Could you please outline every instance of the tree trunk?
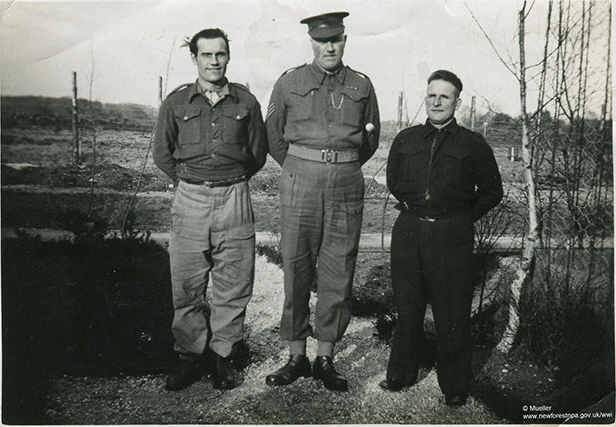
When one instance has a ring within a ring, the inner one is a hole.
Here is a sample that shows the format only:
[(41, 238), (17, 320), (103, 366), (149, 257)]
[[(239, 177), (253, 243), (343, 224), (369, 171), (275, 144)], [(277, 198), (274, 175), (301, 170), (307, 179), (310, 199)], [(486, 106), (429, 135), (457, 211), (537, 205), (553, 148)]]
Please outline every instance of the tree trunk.
[(518, 330), (520, 320), (519, 307), (520, 296), (523, 287), (532, 281), (535, 252), (535, 246), (538, 240), (538, 226), (535, 193), (535, 187), (532, 166), (532, 156), (531, 143), (528, 137), (528, 115), (526, 107), (525, 47), (525, 19), (526, 1), (519, 13), (519, 38), (520, 60), (520, 95), (522, 115), (522, 146), (521, 151), (525, 169), (524, 177), (528, 203), (529, 223), (529, 233), (524, 243), (523, 252), (517, 271), (515, 280), (512, 282), (509, 309), (509, 322), (497, 347), (498, 352), (508, 353), (511, 349)]

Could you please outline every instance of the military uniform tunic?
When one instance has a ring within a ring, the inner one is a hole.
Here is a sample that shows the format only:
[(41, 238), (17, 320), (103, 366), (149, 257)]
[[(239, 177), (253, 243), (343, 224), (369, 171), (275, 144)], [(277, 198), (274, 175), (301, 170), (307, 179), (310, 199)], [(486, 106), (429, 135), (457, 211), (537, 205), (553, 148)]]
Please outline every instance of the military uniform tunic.
[[(312, 335), (319, 340), (335, 342), (340, 340), (350, 320), (351, 290), (358, 248), (363, 210), (364, 183), (361, 167), (377, 150), (380, 130), (379, 112), (374, 89), (368, 77), (343, 65), (336, 73), (326, 73), (314, 62), (283, 74), (274, 86), (266, 118), (270, 154), (282, 167), (280, 182), (281, 226), (285, 296), (281, 326), (281, 337), (286, 340), (300, 340)], [(324, 153), (324, 161), (310, 160), (288, 153), (292, 145), (313, 153), (332, 151), (346, 154), (356, 153), (355, 161), (335, 163), (335, 155), (329, 158)], [(316, 279), (317, 299), (314, 331), (310, 323), (309, 299), (311, 288)], [(374, 128), (370, 131), (365, 128), (369, 123)]]
[[(202, 354), (207, 345), (221, 357), (227, 357), (242, 338), (246, 307), (252, 295), (254, 277), (255, 243), (254, 217), (247, 180), (264, 165), (267, 153), (267, 137), (259, 103), (253, 95), (242, 85), (227, 82), (216, 102), (212, 102), (200, 88), (198, 83), (186, 85), (172, 92), (161, 105), (154, 141), (153, 157), (157, 166), (177, 184), (171, 210), (172, 222), (169, 245), (174, 313), (172, 329), (175, 340), (174, 348), (178, 353)], [(206, 290), (210, 277), (212, 281), (211, 314), (206, 318)]]
[(153, 149), (153, 157), (158, 167), (175, 182), (180, 178), (212, 181), (236, 178), (245, 175), (249, 178), (253, 175), (264, 165), (267, 153), (267, 140), (259, 103), (246, 87), (236, 83), (228, 82), (221, 93), (222, 98), (213, 105), (200, 91), (198, 83), (184, 85), (173, 91), (166, 99), (161, 106), (155, 134)]

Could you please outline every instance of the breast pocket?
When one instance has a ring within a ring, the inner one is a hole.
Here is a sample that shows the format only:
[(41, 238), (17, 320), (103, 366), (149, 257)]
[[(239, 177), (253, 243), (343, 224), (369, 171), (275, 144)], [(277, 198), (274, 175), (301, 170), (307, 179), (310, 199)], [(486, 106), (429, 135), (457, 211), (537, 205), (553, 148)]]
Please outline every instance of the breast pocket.
[(200, 121), (199, 118), (202, 112), (200, 107), (194, 107), (182, 106), (184, 107), (179, 107), (174, 110), (175, 119), (179, 130), (178, 137), (178, 144), (182, 146), (194, 144), (198, 144), (201, 139)]
[(292, 122), (313, 121), (315, 117), (314, 112), (314, 88), (297, 88), (290, 91), (288, 101), (288, 108), (287, 112), (288, 116), (288, 121)]
[(422, 145), (418, 144), (407, 144), (400, 147), (399, 152), (400, 156), (399, 159), (400, 163), (399, 174), (399, 181), (404, 182), (416, 182), (420, 181), (421, 177), (426, 174), (429, 160), (429, 155)]
[(448, 147), (443, 150), (443, 168), (447, 179), (459, 186), (471, 179), (473, 171), (472, 153), (466, 146), (458, 146), (456, 147)]
[(242, 106), (235, 106), (231, 107), (225, 107), (223, 111), (224, 121), (223, 129), (224, 133), (224, 142), (227, 143), (236, 143), (235, 144), (247, 142), (247, 137), (249, 121), (250, 120), (248, 107)]
[(340, 91), (342, 96), (344, 97), (341, 107), (342, 111), (342, 115), (341, 119), (344, 124), (351, 125), (355, 127), (363, 127), (363, 119), (367, 97), (368, 96), (357, 89), (344, 87)]

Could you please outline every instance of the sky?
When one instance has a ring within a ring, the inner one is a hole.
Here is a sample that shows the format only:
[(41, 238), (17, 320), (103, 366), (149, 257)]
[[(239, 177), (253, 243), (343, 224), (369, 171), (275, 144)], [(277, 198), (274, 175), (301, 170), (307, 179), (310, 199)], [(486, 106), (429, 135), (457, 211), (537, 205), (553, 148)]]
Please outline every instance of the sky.
[[(382, 120), (396, 119), (399, 93), (404, 91), (409, 118), (425, 119), (422, 102), (429, 73), (442, 68), (454, 71), (464, 83), (463, 105), (469, 106), (474, 95), (480, 112), (489, 108), (515, 116), (520, 114), (519, 87), (516, 78), (501, 62), (471, 17), (471, 10), (504, 58), (517, 58), (517, 13), (523, 1), (467, 0), (220, 0), (60, 1), (0, 0), (0, 66), (2, 95), (24, 95), (70, 97), (72, 93), (72, 71), (77, 72), (79, 96), (103, 102), (144, 104), (154, 106), (158, 105), (158, 78), (162, 75), (166, 94), (181, 84), (194, 81), (197, 75), (187, 47), (182, 47), (183, 39), (205, 28), (219, 27), (230, 37), (231, 60), (227, 73), (229, 80), (246, 84), (265, 107), (273, 84), (282, 72), (313, 60), (306, 25), (299, 24), (303, 18), (330, 11), (346, 11), (351, 13), (344, 21), (348, 38), (344, 56), (345, 64), (369, 76), (377, 93)], [(538, 0), (534, 4), (527, 26), (527, 53), (530, 58), (542, 54), (546, 1)], [(605, 57), (605, 52), (595, 52), (594, 58)]]

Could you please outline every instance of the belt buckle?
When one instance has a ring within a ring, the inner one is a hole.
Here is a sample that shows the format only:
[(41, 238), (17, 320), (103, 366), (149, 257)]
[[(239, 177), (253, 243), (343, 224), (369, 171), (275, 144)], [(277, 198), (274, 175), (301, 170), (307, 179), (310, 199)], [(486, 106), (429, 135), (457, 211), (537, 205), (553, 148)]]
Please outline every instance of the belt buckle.
[(321, 160), (325, 162), (327, 164), (335, 163), (337, 162), (338, 152), (331, 150), (327, 149), (329, 150), (321, 150)]
[(419, 219), (422, 221), (429, 222), (431, 223), (436, 221), (436, 219), (435, 218), (427, 217), (420, 217)]

